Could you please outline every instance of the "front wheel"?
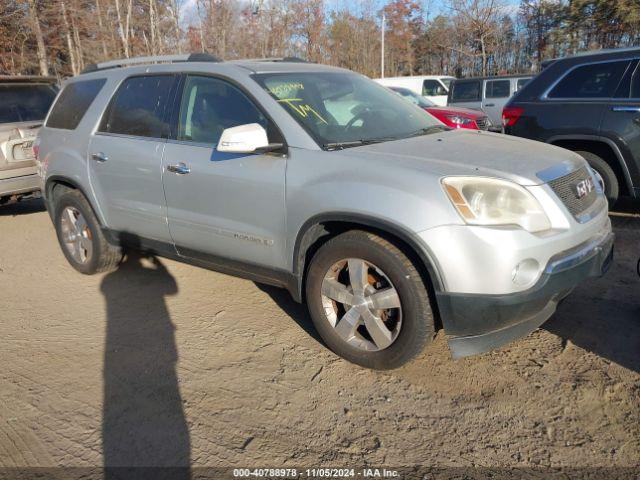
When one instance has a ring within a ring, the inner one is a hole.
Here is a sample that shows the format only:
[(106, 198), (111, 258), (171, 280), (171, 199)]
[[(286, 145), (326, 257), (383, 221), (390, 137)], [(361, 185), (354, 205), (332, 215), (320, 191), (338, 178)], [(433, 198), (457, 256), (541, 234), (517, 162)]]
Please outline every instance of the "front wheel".
[(379, 369), (390, 369), (399, 367), (418, 355), (434, 336), (434, 320), (426, 287), (420, 274), (406, 255), (394, 245), (381, 237), (362, 231), (349, 231), (330, 240), (320, 248), (313, 258), (308, 270), (306, 286), (306, 299), (313, 323), (324, 341), (334, 352), (351, 362), (368, 368)]

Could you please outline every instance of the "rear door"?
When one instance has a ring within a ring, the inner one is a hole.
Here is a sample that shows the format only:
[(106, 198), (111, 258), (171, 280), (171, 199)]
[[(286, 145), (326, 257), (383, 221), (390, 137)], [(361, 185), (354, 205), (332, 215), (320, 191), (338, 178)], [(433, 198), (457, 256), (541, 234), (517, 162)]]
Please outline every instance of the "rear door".
[[(536, 118), (537, 139), (544, 141), (552, 141), (562, 138), (575, 138), (582, 135), (596, 136), (600, 134), (603, 117), (611, 107), (611, 102), (625, 73), (631, 64), (631, 60), (620, 60), (579, 65), (571, 69), (545, 92), (542, 96), (542, 101), (535, 104), (532, 112)], [(628, 115), (623, 112), (614, 112), (621, 114), (619, 120)]]
[(487, 114), (493, 125), (500, 125), (501, 121), (502, 110), (511, 95), (511, 79), (494, 79), (485, 81), (484, 94), (482, 105), (482, 110)]
[(449, 105), (476, 109), (481, 111), (482, 101), (482, 80), (478, 79), (474, 79), (472, 80), (455, 80), (451, 85), (451, 90), (449, 94)]
[(222, 258), (271, 267), (281, 266), (284, 262), (285, 240), (285, 175), (286, 159), (283, 154), (238, 154), (220, 153), (215, 149), (224, 129), (245, 124), (258, 123), (267, 129), (270, 143), (284, 142), (271, 122), (248, 96), (237, 86), (222, 78), (194, 74), (186, 76), (177, 110), (177, 128), (166, 146), (163, 163), (163, 175), (168, 211), (169, 227), (178, 252), (183, 256), (216, 263)]
[(169, 105), (175, 92), (177, 76), (170, 74), (130, 76), (119, 86), (104, 114), (98, 129), (91, 140), (88, 155), (89, 175), (92, 187), (103, 210), (108, 227), (117, 231), (131, 233), (143, 238), (165, 242), (171, 241), (166, 219), (166, 209), (162, 181), (162, 157), (169, 131)]
[(626, 161), (623, 167), (631, 178), (636, 188), (640, 186), (640, 64), (636, 59), (628, 68), (614, 96), (605, 110), (601, 126), (601, 135), (607, 137), (618, 145)]

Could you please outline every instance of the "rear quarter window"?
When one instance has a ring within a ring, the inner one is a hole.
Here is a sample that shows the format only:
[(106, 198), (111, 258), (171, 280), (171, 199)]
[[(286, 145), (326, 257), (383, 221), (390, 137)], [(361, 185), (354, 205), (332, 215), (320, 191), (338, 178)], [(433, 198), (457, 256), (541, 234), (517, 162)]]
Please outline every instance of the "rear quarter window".
[(451, 101), (454, 102), (462, 102), (479, 101), (481, 98), (481, 81), (466, 81), (464, 82), (455, 82), (452, 84)]
[(617, 61), (610, 62), (585, 65), (576, 68), (568, 73), (547, 95), (548, 98), (608, 98), (612, 97), (630, 61)]
[(96, 79), (94, 80), (78, 81), (67, 85), (60, 94), (47, 120), (46, 127), (72, 130), (76, 129), (88, 109), (106, 82), (106, 79)]

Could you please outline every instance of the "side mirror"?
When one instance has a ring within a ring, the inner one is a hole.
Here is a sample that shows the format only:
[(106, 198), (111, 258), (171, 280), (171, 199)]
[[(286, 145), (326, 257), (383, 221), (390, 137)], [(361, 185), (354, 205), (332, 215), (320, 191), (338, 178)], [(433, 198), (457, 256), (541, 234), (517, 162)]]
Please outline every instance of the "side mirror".
[(224, 130), (221, 136), (216, 151), (230, 153), (258, 153), (276, 150), (282, 148), (283, 144), (269, 144), (266, 130), (260, 125), (255, 123), (228, 128)]

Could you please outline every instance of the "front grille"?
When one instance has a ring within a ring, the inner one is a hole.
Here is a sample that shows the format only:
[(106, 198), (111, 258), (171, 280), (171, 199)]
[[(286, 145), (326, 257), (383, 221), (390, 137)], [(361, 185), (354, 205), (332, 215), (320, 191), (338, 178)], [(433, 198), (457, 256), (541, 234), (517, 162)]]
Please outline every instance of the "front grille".
[(590, 174), (585, 166), (566, 175), (550, 181), (549, 185), (556, 194), (559, 197), (570, 212), (576, 218), (590, 207), (591, 207), (596, 200), (598, 194), (595, 188), (582, 198), (578, 198), (576, 191), (576, 185), (581, 181), (590, 178)]
[(482, 130), (488, 130), (490, 123), (487, 116), (484, 117), (481, 117), (477, 119), (476, 118), (476, 123), (479, 129)]

